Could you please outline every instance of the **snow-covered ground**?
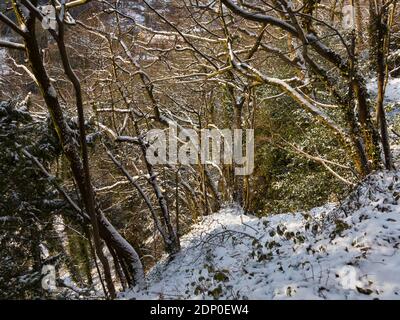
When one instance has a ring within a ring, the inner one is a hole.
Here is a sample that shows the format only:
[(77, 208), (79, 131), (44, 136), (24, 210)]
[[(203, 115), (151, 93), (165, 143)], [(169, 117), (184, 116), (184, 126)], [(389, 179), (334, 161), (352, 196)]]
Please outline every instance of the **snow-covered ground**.
[[(389, 78), (388, 81), (386, 88), (385, 95), (385, 101), (386, 103), (390, 103), (399, 102), (400, 100), (400, 78)], [(377, 91), (377, 82), (376, 78), (374, 78), (367, 82), (367, 88), (371, 94), (376, 95)]]
[(171, 262), (165, 259), (156, 265), (148, 274), (148, 291), (138, 293), (134, 291), (124, 293), (121, 298), (132, 299), (289, 299), (400, 299), (400, 208), (398, 204), (400, 197), (400, 173), (383, 171), (370, 176), (340, 205), (331, 204), (302, 213), (278, 215), (261, 218), (246, 215), (238, 208), (226, 208), (203, 219), (182, 239), (182, 250)]

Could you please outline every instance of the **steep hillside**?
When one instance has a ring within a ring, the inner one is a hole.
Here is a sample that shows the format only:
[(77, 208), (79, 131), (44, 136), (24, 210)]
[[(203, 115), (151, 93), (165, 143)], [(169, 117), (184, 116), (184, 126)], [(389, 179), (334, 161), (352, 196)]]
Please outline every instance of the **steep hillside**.
[(307, 212), (279, 215), (261, 219), (246, 215), (238, 208), (226, 208), (201, 220), (182, 240), (184, 249), (171, 261), (162, 261), (151, 270), (148, 277), (149, 288), (145, 293), (128, 292), (120, 297), (127, 299), (233, 299), (396, 299), (400, 298), (400, 280), (398, 268), (400, 264), (400, 208), (398, 204), (400, 196), (400, 175), (396, 172), (379, 172), (369, 177), (340, 205), (330, 204)]

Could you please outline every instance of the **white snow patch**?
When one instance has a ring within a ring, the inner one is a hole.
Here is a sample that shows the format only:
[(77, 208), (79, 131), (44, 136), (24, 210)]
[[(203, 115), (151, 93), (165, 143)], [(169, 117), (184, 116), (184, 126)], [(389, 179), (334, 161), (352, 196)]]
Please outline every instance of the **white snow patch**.
[(243, 214), (242, 210), (237, 208), (226, 208), (205, 218), (193, 226), (192, 230), (182, 238), (182, 251), (171, 261), (166, 257), (147, 274), (147, 291), (130, 290), (122, 294), (119, 298), (126, 299), (325, 299), (400, 299), (400, 278), (399, 274), (400, 256), (400, 208), (398, 204), (400, 197), (400, 173), (383, 171), (370, 176), (340, 205), (330, 204), (303, 213), (285, 214), (259, 218)]
[(57, 98), (57, 93), (55, 89), (51, 84), (48, 88), (47, 92), (49, 96), (51, 96), (53, 98)]
[(11, 71), (10, 67), (6, 64), (7, 50), (4, 48), (0, 48), (0, 76), (4, 76), (9, 75)]
[[(386, 88), (385, 95), (385, 102), (388, 103), (394, 103), (400, 101), (400, 78), (389, 78), (388, 81)], [(375, 78), (368, 81), (367, 86), (368, 91), (373, 95), (377, 95), (377, 82), (376, 78)]]

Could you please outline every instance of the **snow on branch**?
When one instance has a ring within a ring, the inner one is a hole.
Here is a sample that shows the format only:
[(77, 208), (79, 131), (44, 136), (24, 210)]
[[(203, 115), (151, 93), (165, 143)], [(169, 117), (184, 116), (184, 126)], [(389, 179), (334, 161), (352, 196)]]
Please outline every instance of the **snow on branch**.
[(9, 49), (24, 50), (25, 50), (25, 45), (21, 43), (18, 43), (5, 40), (0, 39), (0, 47), (4, 47)]

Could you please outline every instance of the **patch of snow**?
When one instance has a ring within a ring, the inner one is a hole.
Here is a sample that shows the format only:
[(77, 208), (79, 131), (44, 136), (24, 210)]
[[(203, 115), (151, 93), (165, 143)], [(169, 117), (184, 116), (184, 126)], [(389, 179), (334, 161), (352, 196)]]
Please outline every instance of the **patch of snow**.
[(4, 223), (9, 222), (16, 220), (17, 220), (17, 218), (10, 216), (1, 216), (0, 219), (0, 223)]
[(51, 96), (53, 98), (57, 98), (57, 93), (55, 89), (51, 84), (48, 88), (47, 92), (49, 96)]
[(375, 299), (400, 299), (400, 278), (398, 269), (400, 264), (400, 208), (398, 204), (400, 197), (400, 173), (383, 171), (369, 176), (341, 205), (331, 204), (305, 212), (291, 213), (259, 218), (249, 215), (245, 215), (241, 209), (234, 207), (227, 207), (216, 213), (206, 217), (196, 224), (188, 234), (182, 237), (182, 251), (171, 260), (166, 257), (151, 269), (147, 276), (147, 289), (143, 291), (133, 290), (122, 293), (120, 299)]
[(41, 258), (44, 259), (45, 259), (49, 258), (50, 254), (48, 249), (44, 243), (40, 243), (39, 245)]
[[(388, 103), (392, 103), (399, 102), (400, 100), (400, 78), (389, 78), (388, 81), (386, 88), (385, 95), (385, 102)], [(370, 80), (367, 84), (367, 88), (370, 93), (375, 96), (377, 93), (377, 82), (376, 78)]]
[(145, 23), (145, 18), (143, 14), (143, 12), (137, 12), (138, 9), (143, 10), (143, 8), (139, 7), (140, 8), (135, 8), (135, 10), (134, 10), (127, 8), (124, 11), (124, 13), (133, 19), (134, 19), (135, 22), (138, 23), (142, 24)]
[(7, 64), (6, 61), (7, 54), (7, 50), (4, 48), (0, 48), (0, 76), (5, 76), (9, 74), (10, 74), (11, 70)]

